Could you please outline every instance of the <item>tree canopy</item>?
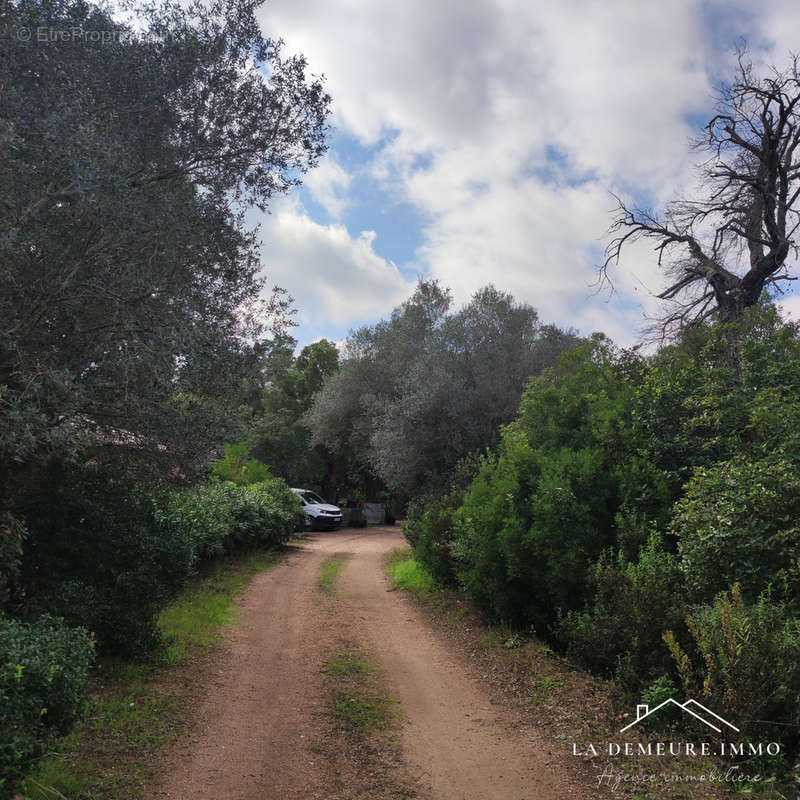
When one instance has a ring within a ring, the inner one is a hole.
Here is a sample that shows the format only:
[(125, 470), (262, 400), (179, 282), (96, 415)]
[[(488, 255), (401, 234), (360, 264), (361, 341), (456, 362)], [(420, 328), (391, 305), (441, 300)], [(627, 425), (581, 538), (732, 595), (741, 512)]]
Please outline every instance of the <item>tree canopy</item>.
[[(243, 208), (252, 202), (265, 207), (271, 197), (294, 186), (324, 152), (329, 99), (319, 79), (309, 76), (302, 56), (284, 57), (280, 42), (263, 38), (254, 15), (259, 2), (160, 3), (134, 7), (129, 27), (99, 7), (77, 0), (20, 0), (5, 5), (6, 36), (0, 49), (0, 447), (3, 465), (28, 463), (58, 452), (92, 449), (98, 459), (106, 449), (135, 451), (139, 458), (181, 464), (203, 455), (221, 435), (242, 378), (259, 371), (268, 340), (288, 329), (289, 302), (283, 292), (264, 293), (255, 233), (244, 227)], [(72, 32), (56, 42), (35, 35), (40, 29)]]
[(308, 414), (315, 441), (335, 451), (350, 453), (352, 462), (374, 472), (394, 491), (411, 494), (444, 477), (461, 458), (496, 441), (500, 425), (513, 419), (527, 378), (553, 363), (559, 354), (576, 343), (576, 335), (541, 323), (535, 310), (491, 286), (480, 289), (463, 309), (451, 311), (451, 295), (434, 281), (421, 281), (412, 297), (396, 309), (389, 319), (353, 332), (347, 341), (341, 369), (325, 382)]
[(335, 456), (322, 447), (312, 445), (310, 432), (305, 417), (326, 378), (336, 372), (339, 360), (338, 351), (333, 343), (324, 339), (305, 346), (295, 358), (294, 353), (296, 342), (291, 337), (285, 336), (276, 342), (267, 360), (263, 376), (264, 384), (259, 395), (242, 409), (241, 436), (249, 452), (292, 485), (303, 486), (319, 486), (325, 494), (330, 487), (328, 479), (336, 461)]

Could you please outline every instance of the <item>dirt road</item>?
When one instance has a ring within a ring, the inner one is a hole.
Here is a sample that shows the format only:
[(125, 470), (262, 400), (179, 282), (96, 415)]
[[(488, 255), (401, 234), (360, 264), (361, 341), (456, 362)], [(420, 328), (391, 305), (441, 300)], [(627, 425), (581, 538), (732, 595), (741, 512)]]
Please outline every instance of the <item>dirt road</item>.
[[(417, 797), (435, 800), (551, 800), (576, 796), (564, 774), (547, 759), (548, 744), (529, 730), (521, 734), (503, 709), (496, 707), (462, 660), (400, 592), (389, 592), (384, 570), (386, 553), (404, 544), (400, 529), (387, 527), (314, 534), (279, 564), (256, 578), (240, 605), (243, 621), (228, 632), (229, 648), (199, 686), (192, 733), (176, 747), (150, 796), (183, 800), (279, 800), (342, 797), (389, 797), (373, 787), (334, 788), (349, 776), (332, 744), (332, 727), (323, 684), (322, 669), (339, 642), (356, 641), (375, 654), (384, 667), (388, 692), (398, 701), (402, 716), (398, 758)], [(348, 560), (337, 581), (337, 598), (326, 601), (316, 586), (321, 563), (335, 552), (345, 554)]]

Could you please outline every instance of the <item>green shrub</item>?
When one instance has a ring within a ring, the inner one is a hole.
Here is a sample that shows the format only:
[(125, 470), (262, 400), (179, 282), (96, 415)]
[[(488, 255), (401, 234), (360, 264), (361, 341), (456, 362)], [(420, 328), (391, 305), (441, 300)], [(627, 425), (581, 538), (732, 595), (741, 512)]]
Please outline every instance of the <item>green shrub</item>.
[(667, 477), (674, 501), (695, 469), (730, 460), (742, 454), (757, 458), (783, 444), (794, 431), (787, 424), (786, 410), (800, 390), (800, 342), (796, 325), (782, 323), (773, 307), (758, 306), (748, 310), (737, 325), (696, 326), (686, 331), (680, 344), (664, 348), (651, 359), (636, 387), (632, 424), (640, 454)]
[[(676, 686), (671, 675), (664, 674), (650, 683), (641, 694), (641, 703), (646, 704), (650, 709), (654, 709), (669, 699), (676, 699), (680, 696), (680, 692)], [(663, 708), (656, 714), (642, 721), (645, 727), (652, 730), (663, 730), (671, 726), (683, 724), (684, 720), (677, 706), (670, 704)]]
[(746, 735), (754, 739), (780, 741), (792, 752), (797, 752), (800, 727), (800, 619), (792, 615), (784, 603), (773, 601), (768, 593), (764, 593), (753, 603), (747, 604), (737, 583), (730, 590), (722, 593), (711, 603), (695, 608), (686, 619), (693, 642), (691, 647), (682, 647), (672, 631), (666, 632), (665, 637), (687, 694), (708, 703), (712, 708), (722, 709)]
[(232, 509), (234, 496), (239, 490), (233, 484), (216, 481), (208, 481), (190, 489), (173, 492), (158, 513), (163, 524), (175, 526), (183, 531), (191, 540), (196, 561), (210, 561), (223, 555), (226, 550), (226, 540), (234, 523)]
[(797, 599), (800, 558), (800, 473), (796, 461), (778, 452), (756, 461), (738, 458), (698, 470), (686, 486), (685, 494), (676, 505), (670, 531), (678, 537), (682, 568), (692, 599), (697, 602), (707, 601), (736, 582), (740, 584), (746, 597), (753, 600), (772, 582), (777, 589), (784, 586)]
[(162, 525), (151, 497), (125, 477), (103, 468), (52, 464), (36, 492), (27, 498), (24, 513), (30, 534), (24, 549), (21, 580), (27, 596), (26, 614), (50, 613), (64, 618), (67, 624), (88, 629), (95, 634), (99, 651), (138, 658), (157, 644), (160, 638), (156, 622), (157, 614), (183, 584), (193, 565), (194, 549), (191, 539), (181, 527)]
[(545, 634), (561, 614), (583, 606), (587, 593), (587, 571), (613, 537), (614, 478), (604, 462), (603, 453), (596, 448), (544, 450), (532, 450), (521, 432), (508, 431), (504, 440), (504, 452), (496, 463), (488, 463), (472, 485), (455, 517), (457, 534), (452, 550), (459, 560), (459, 579), (468, 596), (495, 617), (515, 624), (530, 625)]
[(421, 525), (429, 502), (435, 502), (435, 497), (432, 501), (430, 498), (422, 496), (412, 499), (408, 504), (406, 511), (405, 520), (402, 529), (403, 534), (410, 547), (415, 548), (419, 540), (421, 533)]
[(650, 683), (650, 685), (642, 692), (641, 699), (642, 703), (647, 704), (650, 708), (654, 708), (671, 698), (675, 698), (679, 692), (671, 676), (666, 673)]
[(271, 476), (269, 469), (266, 465), (249, 455), (246, 445), (242, 444), (225, 444), (225, 457), (214, 462), (212, 469), (215, 476), (224, 481), (229, 481), (239, 485), (247, 485), (268, 480)]
[(274, 479), (238, 488), (234, 494), (232, 507), (233, 525), (229, 536), (226, 541), (226, 552), (232, 552), (253, 549), (259, 547), (275, 547), (288, 541), (296, 530), (302, 527), (304, 520), (304, 513), (298, 499), (282, 479)]
[(446, 495), (421, 497), (409, 504), (404, 534), (414, 550), (414, 556), (440, 585), (457, 586), (457, 565), (453, 550), (456, 541), (455, 512), (463, 502), (467, 490), (483, 467), (494, 459), (493, 455), (476, 452), (461, 459), (449, 474), (447, 481), (451, 489)]
[(547, 634), (560, 616), (583, 607), (589, 593), (588, 572), (603, 551), (615, 542), (615, 518), (622, 501), (621, 476), (631, 445), (627, 418), (631, 395), (629, 383), (635, 373), (634, 361), (616, 352), (606, 339), (599, 335), (562, 358), (558, 368), (532, 380), (522, 399), (518, 419), (504, 429), (499, 457), (485, 460), (454, 516), (455, 538), (450, 548), (458, 564), (458, 579), (468, 595), (493, 616), (515, 624), (534, 626), (541, 634)]
[(474, 480), (455, 516), (455, 538), (451, 549), (458, 566), (458, 580), (461, 587), (470, 599), (493, 617), (510, 621), (526, 614), (528, 597), (539, 587), (529, 585), (525, 577), (506, 562), (522, 535), (522, 523), (510, 500), (519, 495), (518, 470), (508, 454), (498, 460), (489, 460)]
[(53, 618), (43, 618), (31, 625), (17, 620), (0, 619), (0, 799), (5, 800), (14, 796), (16, 784), (25, 777), (32, 763), (43, 751), (44, 747), (53, 736), (67, 733), (82, 712), (88, 685), (88, 672), (94, 656), (93, 642), (86, 630), (69, 628), (61, 621)]
[(193, 542), (196, 558), (200, 561), (207, 561), (223, 555), (263, 547), (277, 546), (288, 541), (294, 531), (303, 526), (303, 514), (300, 503), (282, 479), (272, 478), (260, 483), (242, 486), (216, 481), (212, 481), (173, 494), (161, 516), (163, 522), (180, 530)]
[(671, 487), (669, 475), (658, 469), (640, 454), (622, 451), (615, 471), (619, 479), (620, 506), (615, 518), (616, 546), (628, 561), (636, 561), (641, 548), (646, 545), (653, 530), (664, 530), (669, 522), (675, 498)]
[(453, 525), (453, 516), (458, 503), (452, 495), (448, 495), (438, 500), (434, 501), (418, 516), (414, 516), (408, 521), (404, 530), (407, 538), (414, 546), (414, 556), (434, 577), (437, 582), (446, 585), (456, 585), (456, 567), (451, 548), (455, 540), (455, 531)]
[(605, 553), (595, 566), (592, 578), (594, 594), (584, 611), (570, 613), (562, 621), (558, 634), (572, 659), (593, 671), (608, 677), (617, 674), (623, 690), (635, 694), (671, 666), (670, 655), (661, 638), (666, 630), (680, 626), (685, 613), (685, 603), (682, 577), (676, 557), (665, 550), (661, 537), (653, 532), (636, 562), (628, 562), (622, 554)]

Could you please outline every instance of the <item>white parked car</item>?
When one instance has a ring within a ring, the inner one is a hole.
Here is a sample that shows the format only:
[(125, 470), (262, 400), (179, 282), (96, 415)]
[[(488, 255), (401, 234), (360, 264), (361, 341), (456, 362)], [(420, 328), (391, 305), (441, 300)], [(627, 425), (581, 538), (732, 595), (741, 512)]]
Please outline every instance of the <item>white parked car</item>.
[(332, 530), (340, 525), (343, 517), (341, 509), (337, 506), (328, 503), (311, 490), (292, 487), (291, 491), (299, 497), (306, 515), (306, 527), (315, 530)]

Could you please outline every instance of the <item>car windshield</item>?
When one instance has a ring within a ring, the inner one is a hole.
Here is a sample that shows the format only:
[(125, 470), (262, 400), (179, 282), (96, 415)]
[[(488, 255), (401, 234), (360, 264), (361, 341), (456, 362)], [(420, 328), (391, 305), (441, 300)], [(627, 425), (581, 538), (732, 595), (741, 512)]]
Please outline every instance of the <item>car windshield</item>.
[(324, 500), (314, 493), (310, 491), (304, 491), (299, 494), (307, 504), (325, 504)]

